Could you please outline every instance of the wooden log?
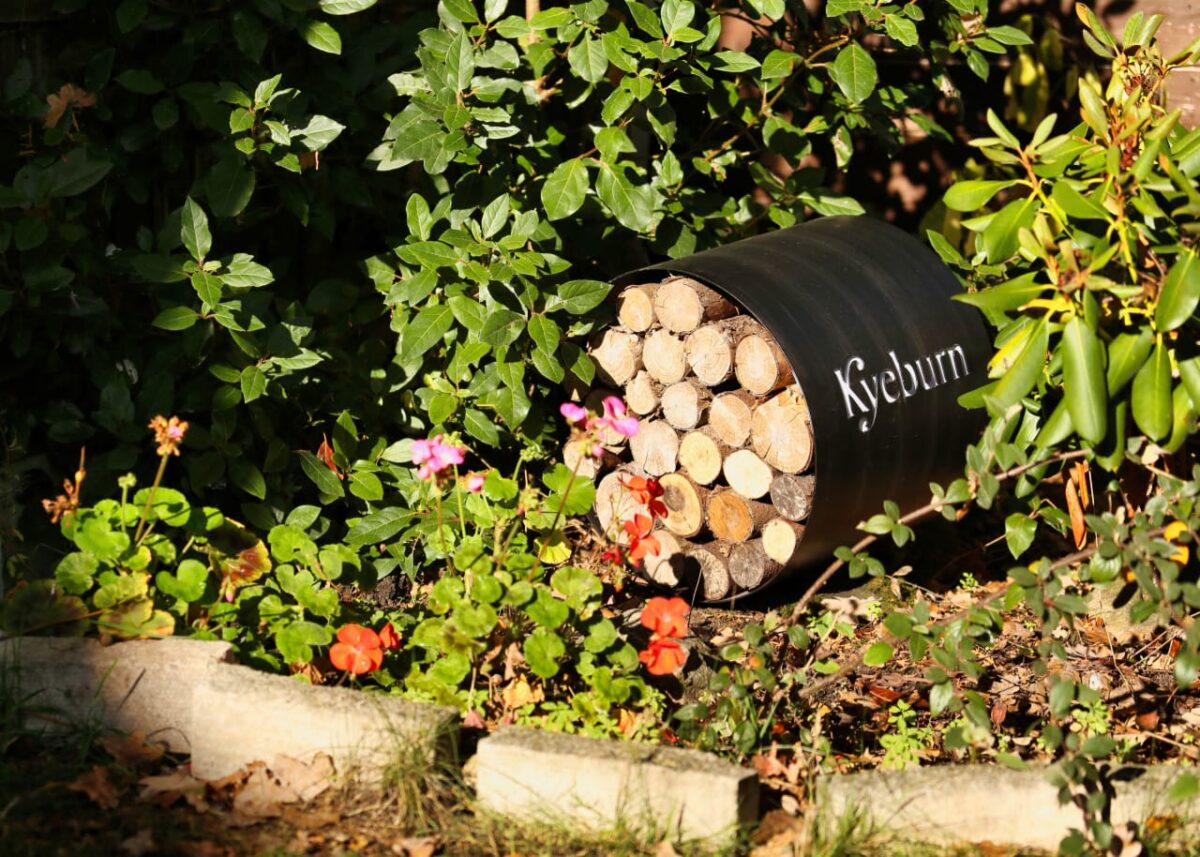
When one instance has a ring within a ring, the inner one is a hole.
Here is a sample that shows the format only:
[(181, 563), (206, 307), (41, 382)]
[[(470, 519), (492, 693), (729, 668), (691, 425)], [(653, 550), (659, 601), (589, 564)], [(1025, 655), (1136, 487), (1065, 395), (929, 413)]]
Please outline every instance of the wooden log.
[(787, 473), (798, 473), (808, 468), (812, 460), (813, 443), (807, 405), (797, 387), (790, 387), (760, 405), (754, 410), (751, 427), (751, 444), (755, 452), (774, 469)]
[(606, 447), (602, 447), (602, 456), (598, 460), (593, 454), (593, 443), (584, 439), (577, 439), (566, 442), (563, 449), (563, 461), (566, 466), (577, 473), (581, 477), (587, 479), (594, 479), (600, 472), (610, 469), (619, 465), (620, 461), (617, 455), (611, 450)]
[(628, 544), (629, 536), (622, 526), (623, 522), (631, 519), (638, 514), (648, 515), (648, 508), (637, 501), (621, 482), (622, 478), (633, 474), (630, 470), (625, 469), (610, 472), (601, 479), (597, 486), (593, 509), (600, 531), (610, 540), (622, 545)]
[(640, 333), (648, 331), (655, 321), (653, 300), (657, 284), (632, 286), (623, 290), (617, 297), (617, 317), (620, 324), (632, 331)]
[(634, 466), (652, 476), (659, 477), (676, 470), (679, 439), (677, 432), (665, 422), (660, 420), (642, 422), (639, 432), (630, 441), (630, 449)]
[(687, 555), (697, 561), (705, 600), (712, 601), (724, 598), (730, 594), (732, 587), (728, 566), (729, 546), (715, 543), (704, 545), (693, 545), (687, 551)]
[(661, 329), (652, 332), (645, 339), (641, 349), (641, 361), (652, 378), (663, 384), (671, 384), (682, 380), (687, 372), (686, 354), (682, 340), (668, 331)]
[(736, 307), (719, 293), (691, 278), (679, 277), (666, 280), (655, 290), (653, 301), (654, 313), (660, 323), (671, 332), (686, 333), (696, 330), (703, 321), (729, 317), (737, 313)]
[(803, 525), (780, 518), (775, 518), (763, 525), (761, 542), (766, 555), (774, 561), (785, 565), (790, 562), (803, 535), (805, 529)]
[(711, 401), (712, 395), (709, 389), (684, 379), (665, 388), (661, 396), (661, 406), (665, 420), (675, 428), (684, 431), (695, 428), (700, 422)]
[(719, 489), (711, 493), (706, 504), (706, 521), (715, 538), (736, 544), (749, 540), (753, 533), (775, 516), (774, 510), (770, 505), (745, 498), (732, 489)]
[(642, 368), (625, 387), (625, 401), (629, 409), (635, 414), (641, 417), (649, 416), (658, 410), (663, 385), (653, 379), (646, 370)]
[(643, 341), (641, 337), (634, 333), (617, 328), (609, 328), (604, 333), (600, 341), (590, 352), (596, 364), (599, 377), (605, 382), (617, 387), (622, 387), (631, 379), (641, 366)]
[(685, 347), (688, 363), (696, 377), (707, 386), (714, 387), (728, 380), (733, 375), (735, 350), (738, 342), (747, 335), (764, 333), (762, 326), (750, 316), (738, 315), (713, 323), (703, 325), (686, 337)]
[(662, 501), (669, 512), (662, 522), (672, 533), (685, 537), (693, 537), (700, 533), (705, 524), (705, 503), (709, 492), (679, 473), (670, 473), (661, 477), (660, 481), (663, 491)]
[(739, 384), (748, 391), (757, 396), (763, 396), (778, 388), (794, 383), (793, 375), (788, 361), (779, 345), (769, 335), (765, 334), (746, 336), (737, 344), (734, 361), (735, 375)]
[(708, 425), (712, 427), (721, 441), (731, 448), (743, 447), (749, 439), (752, 425), (753, 407), (757, 405), (757, 400), (747, 392), (739, 390), (720, 394), (714, 398), (710, 406), (708, 417)]
[(724, 460), (732, 451), (719, 437), (711, 426), (704, 426), (697, 430), (685, 434), (681, 440), (678, 456), (679, 465), (689, 478), (701, 485), (710, 485), (720, 476)]
[(733, 452), (725, 458), (722, 470), (727, 484), (744, 497), (750, 499), (756, 499), (766, 496), (769, 492), (774, 473), (769, 465), (750, 449), (741, 449)]
[(811, 505), (815, 487), (815, 479), (814, 475), (777, 474), (773, 480), (770, 491), (770, 500), (782, 517), (792, 521), (801, 521), (807, 519), (811, 511)]
[(732, 546), (727, 567), (731, 578), (741, 589), (747, 590), (754, 589), (780, 572), (783, 565), (766, 554), (762, 539), (756, 539)]
[(659, 551), (655, 554), (647, 555), (644, 560), (644, 573), (650, 580), (663, 586), (674, 587), (680, 583), (679, 559), (682, 559), (682, 549), (680, 541), (671, 533), (664, 529), (656, 529), (653, 534), (659, 545)]

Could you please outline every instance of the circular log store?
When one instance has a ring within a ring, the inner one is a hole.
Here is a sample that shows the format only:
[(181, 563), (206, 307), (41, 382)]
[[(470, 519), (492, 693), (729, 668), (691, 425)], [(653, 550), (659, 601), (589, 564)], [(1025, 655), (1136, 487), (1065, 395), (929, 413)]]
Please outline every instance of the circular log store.
[(950, 299), (961, 289), (951, 272), (919, 241), (891, 226), (871, 219), (833, 216), (625, 274), (615, 285), (616, 324), (596, 337), (589, 350), (597, 368), (597, 386), (587, 398), (594, 410), (605, 395), (618, 394), (641, 421), (641, 431), (625, 445), (620, 435), (603, 436), (607, 454), (598, 461), (568, 444), (566, 462), (598, 480), (594, 516), (603, 532), (621, 539), (621, 522), (643, 509), (621, 483), (633, 475), (658, 478), (668, 513), (655, 532), (661, 550), (644, 563), (645, 576), (666, 587), (692, 589), (700, 601), (716, 602), (758, 590), (856, 540), (855, 526), (893, 499), (905, 510), (928, 502), (930, 481), (947, 481), (961, 474), (963, 452), (982, 426), (981, 413), (962, 410), (956, 399), (985, 382), (990, 343), (976, 311)]

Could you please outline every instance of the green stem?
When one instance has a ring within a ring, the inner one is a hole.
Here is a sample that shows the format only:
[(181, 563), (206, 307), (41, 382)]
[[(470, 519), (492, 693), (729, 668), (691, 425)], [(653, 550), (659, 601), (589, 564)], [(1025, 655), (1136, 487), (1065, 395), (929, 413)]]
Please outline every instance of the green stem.
[[(552, 534), (556, 531), (562, 518), (566, 503), (569, 497), (574, 483), (577, 477), (580, 466), (585, 458), (585, 456), (581, 456), (576, 462), (572, 469), (571, 474), (555, 513), (549, 532)], [(540, 567), (541, 562), (540, 557), (541, 552), (540, 550), (535, 553), (535, 560), (532, 570), (535, 573)]]
[(443, 516), (442, 497), (440, 487), (434, 483), (436, 492), (435, 496), (436, 500), (436, 513), (439, 538), (444, 556), (449, 559), (448, 549), (446, 543), (444, 529)]
[(140, 542), (144, 529), (148, 519), (157, 490), (162, 480), (169, 455), (165, 454), (160, 456), (160, 462), (155, 477), (148, 494), (147, 500), (140, 517), (137, 527), (135, 531), (134, 542), (136, 544)]
[(460, 532), (461, 539), (465, 540), (467, 536), (465, 528), (465, 517), (463, 495), (463, 488), (461, 483), (458, 469), (456, 465), (454, 467), (454, 473), (456, 496), (459, 516)]

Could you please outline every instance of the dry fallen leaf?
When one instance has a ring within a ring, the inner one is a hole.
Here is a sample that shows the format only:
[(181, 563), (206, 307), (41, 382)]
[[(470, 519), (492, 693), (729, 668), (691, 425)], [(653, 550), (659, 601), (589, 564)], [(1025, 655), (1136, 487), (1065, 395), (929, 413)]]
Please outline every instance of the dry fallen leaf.
[(131, 768), (148, 767), (159, 762), (167, 750), (165, 745), (157, 742), (147, 742), (146, 732), (136, 731), (131, 734), (109, 736), (99, 741), (100, 746), (119, 763)]
[(287, 824), (297, 828), (308, 830), (316, 830), (337, 824), (341, 819), (341, 812), (331, 808), (308, 809), (292, 806), (288, 806), (283, 809), (282, 820)]
[(279, 817), (283, 811), (282, 804), (310, 801), (331, 786), (334, 767), (331, 757), (322, 753), (316, 757), (310, 765), (287, 756), (276, 756), (269, 765), (258, 764), (251, 766), (251, 773), (234, 799), (232, 806), (234, 813), (250, 823), (258, 819)]
[(120, 843), (121, 850), (135, 857), (153, 853), (157, 850), (151, 828), (144, 828)]
[(653, 857), (679, 857), (678, 853), (671, 842), (664, 840), (657, 845), (653, 852)]
[(104, 766), (96, 765), (89, 771), (79, 776), (71, 783), (67, 785), (68, 790), (78, 791), (86, 795), (88, 799), (103, 809), (113, 809), (119, 805), (119, 792), (109, 779), (108, 771)]
[(1082, 549), (1087, 539), (1087, 532), (1083, 509), (1079, 494), (1078, 487), (1073, 477), (1068, 479), (1065, 488), (1065, 496), (1067, 508), (1070, 518), (1074, 542), (1076, 549)]
[(533, 689), (524, 676), (519, 676), (502, 689), (502, 699), (507, 710), (515, 710), (529, 703), (541, 701), (542, 697), (541, 688)]
[(412, 837), (400, 839), (392, 844), (391, 849), (398, 857), (432, 857), (436, 853), (437, 839), (430, 837)]
[(140, 800), (153, 802), (161, 806), (168, 806), (174, 803), (182, 796), (191, 807), (201, 812), (208, 811), (209, 805), (206, 796), (206, 783), (194, 777), (190, 771), (190, 766), (182, 766), (174, 770), (163, 774), (143, 777), (138, 781), (142, 788), (139, 796)]
[(773, 810), (764, 817), (752, 840), (756, 846), (750, 853), (750, 857), (792, 857), (796, 854), (803, 854), (808, 852), (809, 835), (807, 826), (802, 819), (794, 817), (785, 810)]

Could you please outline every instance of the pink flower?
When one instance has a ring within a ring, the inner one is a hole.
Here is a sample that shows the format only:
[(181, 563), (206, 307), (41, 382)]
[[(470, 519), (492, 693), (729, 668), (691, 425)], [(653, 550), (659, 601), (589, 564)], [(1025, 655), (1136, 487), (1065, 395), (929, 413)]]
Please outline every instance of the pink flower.
[(485, 482), (485, 475), (481, 474), (472, 474), (466, 477), (465, 484), (466, 490), (471, 493), (481, 493)]
[(566, 419), (568, 423), (573, 425), (586, 421), (588, 417), (588, 411), (583, 407), (573, 403), (567, 402), (560, 405), (560, 413)]
[(414, 463), (419, 464), (418, 476), (422, 479), (430, 479), (443, 470), (453, 465), (463, 464), (465, 449), (448, 444), (444, 440), (444, 435), (440, 434), (428, 440), (415, 440), (412, 445), (412, 455)]
[(604, 418), (604, 423), (614, 431), (626, 437), (632, 437), (637, 435), (640, 426), (637, 417), (628, 416), (626, 407), (623, 401), (615, 396), (608, 396), (603, 400)]

